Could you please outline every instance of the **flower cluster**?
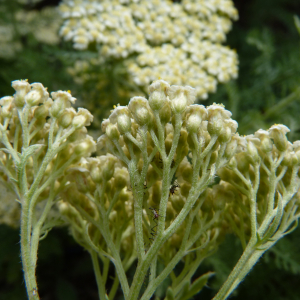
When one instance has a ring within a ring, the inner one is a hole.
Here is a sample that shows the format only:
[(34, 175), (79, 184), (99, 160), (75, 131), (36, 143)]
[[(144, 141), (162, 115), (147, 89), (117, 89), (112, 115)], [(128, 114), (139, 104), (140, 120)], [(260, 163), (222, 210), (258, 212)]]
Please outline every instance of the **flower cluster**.
[(42, 11), (33, 10), (29, 12), (17, 6), (14, 12), (9, 11), (9, 14), (14, 13), (14, 23), (6, 20), (6, 10), (10, 10), (10, 7), (3, 6), (3, 17), (1, 13), (0, 30), (0, 58), (7, 59), (13, 58), (23, 47), (22, 42), (20, 38), (29, 35), (27, 34), (32, 34), (36, 40), (42, 43), (53, 45), (59, 43), (59, 39), (57, 32), (60, 26), (60, 21), (59, 16), (55, 12), (55, 8), (48, 7), (41, 10)]
[[(236, 10), (230, 0), (216, 0), (212, 1), (196, 0), (185, 0), (180, 3), (175, 3), (165, 0), (161, 1), (153, 0), (126, 1), (116, 0), (112, 1), (104, 0), (100, 2), (85, 0), (65, 1), (60, 5), (60, 10), (65, 22), (59, 34), (66, 40), (72, 41), (75, 49), (87, 49), (89, 44), (94, 43), (99, 45), (101, 59), (124, 59), (128, 64), (129, 71), (135, 83), (142, 87), (147, 87), (152, 81), (161, 77), (174, 84), (198, 86), (197, 96), (204, 99), (207, 97), (207, 93), (215, 90), (217, 82), (225, 82), (232, 78), (236, 78), (238, 61), (236, 53), (220, 44), (226, 40), (226, 34), (231, 28), (231, 19), (236, 20), (238, 16)], [(129, 59), (132, 54), (136, 55), (134, 59)]]
[[(213, 180), (217, 170), (223, 166), (233, 157), (237, 144), (235, 137), (237, 123), (230, 118), (231, 114), (221, 105), (212, 105), (206, 108), (202, 105), (195, 105), (196, 90), (188, 86), (171, 86), (163, 80), (157, 80), (149, 88), (149, 99), (142, 97), (133, 97), (127, 106), (118, 106), (112, 112), (109, 118), (102, 122), (103, 135), (98, 139), (98, 152), (104, 154), (98, 157), (82, 159), (78, 164), (70, 166), (68, 181), (73, 182), (62, 196), (63, 201), (59, 202), (59, 209), (71, 226), (73, 237), (90, 252), (97, 250), (104, 265), (109, 253), (114, 253), (114, 259), (121, 261), (126, 267), (124, 271), (116, 263), (117, 273), (121, 274), (129, 268), (134, 260), (147, 254), (149, 266), (155, 254), (168, 266), (174, 266), (182, 259), (187, 262), (196, 260), (195, 270), (204, 257), (218, 246), (229, 227), (221, 223), (225, 201), (216, 201), (212, 206), (206, 205), (207, 198), (213, 198), (216, 193), (215, 188), (207, 188)], [(166, 233), (164, 245), (160, 245), (154, 253), (153, 248), (157, 246), (161, 231)], [(153, 217), (150, 208), (157, 207), (157, 222), (153, 223)], [(127, 282), (122, 281), (122, 290), (126, 289)], [(174, 229), (174, 234), (165, 232)], [(200, 195), (205, 186), (206, 193)], [(191, 279), (192, 273), (185, 277)], [(131, 236), (135, 231), (136, 239)]]
[[(254, 135), (240, 136), (237, 132), (238, 123), (231, 118), (231, 113), (220, 104), (206, 106), (195, 104), (197, 90), (189, 86), (170, 85), (166, 81), (158, 80), (149, 85), (149, 99), (140, 96), (132, 97), (127, 106), (118, 106), (113, 109), (108, 119), (104, 119), (101, 125), (103, 133), (98, 140), (98, 157), (90, 155), (95, 151), (96, 143), (87, 133), (86, 127), (92, 122), (92, 114), (80, 107), (77, 112), (70, 106), (75, 100), (69, 92), (58, 91), (51, 94), (39, 83), (30, 84), (26, 81), (14, 81), (12, 85), (16, 92), (13, 97), (0, 98), (0, 169), (1, 181), (14, 192), (21, 205), (21, 246), (27, 291), (36, 295), (35, 271), (38, 242), (56, 222), (46, 223), (52, 206), (58, 209), (58, 216), (62, 217), (70, 228), (75, 240), (90, 252), (95, 270), (100, 298), (106, 298), (105, 285), (111, 285), (110, 298), (114, 298), (120, 283), (125, 298), (138, 300), (143, 282), (147, 285), (141, 299), (150, 299), (157, 288), (171, 273), (180, 261), (184, 261), (185, 267), (171, 277), (172, 284), (166, 291), (171, 299), (191, 298), (202, 288), (210, 273), (191, 280), (200, 263), (218, 247), (226, 233), (233, 231), (238, 235), (244, 248), (243, 255), (214, 299), (223, 300), (236, 288), (264, 252), (296, 227), (300, 214), (300, 180), (299, 176), (300, 160), (300, 141), (290, 143), (286, 136), (290, 129), (283, 125), (274, 125), (268, 130), (258, 130)], [(110, 262), (115, 266), (116, 275), (112, 285), (107, 282)], [(138, 259), (138, 265), (130, 286), (126, 273)], [(162, 262), (163, 270), (157, 273), (157, 260)]]
[[(278, 224), (268, 228), (265, 224), (258, 233), (262, 239), (269, 239), (278, 237), (287, 233), (291, 225), (297, 220), (297, 216), (300, 212), (299, 207), (300, 202), (299, 193), (299, 189), (300, 183), (298, 173), (300, 162), (300, 149), (299, 141), (294, 142), (293, 144), (288, 141), (286, 135), (290, 131), (285, 125), (274, 125), (268, 130), (258, 130), (254, 135), (250, 135), (243, 137), (238, 137), (238, 142), (237, 153), (230, 161), (227, 167), (222, 169), (218, 172), (223, 184), (223, 194), (228, 195), (226, 219), (245, 247), (253, 232), (253, 225), (247, 214), (247, 207), (252, 206), (251, 202), (256, 201), (256, 210), (255, 215), (258, 224), (264, 224), (265, 220), (268, 215), (274, 215), (276, 210)], [(279, 227), (279, 219), (281, 219), (281, 223)]]
[[(25, 277), (27, 290), (30, 297), (37, 295), (37, 284), (35, 280), (35, 270), (39, 240), (54, 226), (60, 223), (58, 215), (51, 215), (51, 210), (57, 200), (57, 196), (64, 188), (67, 183), (63, 175), (67, 167), (84, 157), (89, 156), (95, 151), (96, 145), (94, 141), (87, 133), (86, 126), (90, 125), (93, 117), (86, 109), (80, 108), (76, 111), (72, 106), (76, 99), (68, 92), (62, 91), (52, 92), (50, 96), (46, 88), (40, 83), (29, 84), (26, 80), (16, 80), (11, 83), (16, 93), (12, 96), (7, 96), (0, 99), (0, 182), (15, 193), (14, 197), (8, 200), (16, 201), (20, 204), (21, 216), (21, 250), (23, 267), (25, 271)], [(1, 208), (7, 206), (2, 203)]]

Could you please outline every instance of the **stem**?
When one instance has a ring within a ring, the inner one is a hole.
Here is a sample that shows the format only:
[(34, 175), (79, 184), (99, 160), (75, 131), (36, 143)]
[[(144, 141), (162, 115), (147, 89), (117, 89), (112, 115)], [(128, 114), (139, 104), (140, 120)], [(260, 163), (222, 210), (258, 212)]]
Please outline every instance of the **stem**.
[(106, 299), (105, 294), (105, 288), (103, 280), (100, 269), (97, 252), (92, 250), (91, 249), (90, 253), (92, 260), (93, 266), (97, 284), (98, 290), (99, 299), (101, 300), (105, 300)]
[[(255, 241), (250, 240), (250, 241), (243, 254), (223, 285), (217, 294), (213, 299), (214, 300), (225, 300), (234, 289), (237, 285), (235, 284), (236, 280), (241, 281), (253, 266), (256, 263), (260, 256), (256, 258), (256, 260), (253, 259), (255, 252)], [(242, 278), (241, 276), (242, 272), (244, 276)], [(246, 272), (247, 269), (247, 273)]]
[(40, 299), (38, 295), (37, 289), (37, 285), (35, 271), (35, 263), (32, 259), (30, 251), (31, 247), (31, 228), (29, 220), (29, 203), (30, 203), (29, 199), (24, 197), (22, 200), (21, 226), (20, 230), (21, 240), (20, 238), (21, 246), (21, 255), (24, 274), (27, 292), (29, 300), (36, 300)]

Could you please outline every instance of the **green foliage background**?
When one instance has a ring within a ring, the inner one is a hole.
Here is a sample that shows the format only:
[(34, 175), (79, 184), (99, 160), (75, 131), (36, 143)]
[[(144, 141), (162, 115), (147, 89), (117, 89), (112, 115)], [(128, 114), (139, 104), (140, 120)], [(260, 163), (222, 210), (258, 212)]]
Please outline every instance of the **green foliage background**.
[[(239, 9), (240, 20), (233, 25), (233, 29), (228, 37), (228, 45), (232, 48), (236, 48), (239, 55), (240, 71), (238, 80), (219, 87), (216, 94), (210, 96), (204, 104), (222, 103), (233, 112), (233, 118), (238, 121), (240, 134), (249, 134), (260, 128), (265, 129), (275, 123), (284, 123), (292, 130), (288, 137), (292, 141), (300, 138), (300, 36), (295, 26), (293, 16), (300, 13), (300, 2), (293, 0), (253, 0), (249, 1), (235, 0), (235, 6)], [(14, 92), (10, 86), (11, 80), (28, 78), (29, 82), (41, 82), (51, 90), (71, 90), (73, 95), (78, 98), (81, 106), (97, 108), (108, 113), (110, 107), (117, 103), (124, 103), (123, 95), (114, 91), (131, 88), (126, 85), (126, 74), (116, 72), (109, 64), (99, 71), (99, 78), (79, 88), (65, 69), (77, 60), (95, 55), (92, 50), (76, 54), (69, 45), (62, 44), (54, 45), (46, 45), (37, 41), (32, 34), (20, 35), (17, 30), (13, 38), (23, 45), (23, 49), (12, 59), (0, 58), (0, 96), (10, 95)], [(97, 289), (90, 260), (88, 254), (75, 244), (66, 229), (55, 229), (41, 242), (37, 271), (40, 293), (43, 300), (89, 300), (98, 299)], [(231, 298), (237, 300), (259, 299), (268, 300), (300, 300), (300, 228), (298, 227), (293, 233), (277, 243), (259, 262)], [(9, 300), (21, 300), (26, 298), (19, 253), (19, 234), (17, 230), (0, 225), (0, 299)], [(218, 251), (204, 263), (196, 275), (212, 270), (216, 272), (205, 289), (193, 299), (211, 299), (234, 265), (242, 252), (240, 242), (233, 236), (228, 236)], [(20, 7), (16, 1), (1, 0), (0, 5), (0, 16), (1, 24), (10, 23), (16, 25), (13, 12)], [(28, 11), (51, 5), (57, 5), (57, 1), (46, 0), (33, 5), (30, 0), (21, 7)], [(94, 124), (95, 129), (100, 125), (101, 119)], [(98, 89), (93, 88), (98, 79)], [(99, 80), (103, 80), (104, 84), (100, 84)], [(102, 96), (105, 103), (101, 104)], [(105, 113), (98, 113), (103, 117)]]

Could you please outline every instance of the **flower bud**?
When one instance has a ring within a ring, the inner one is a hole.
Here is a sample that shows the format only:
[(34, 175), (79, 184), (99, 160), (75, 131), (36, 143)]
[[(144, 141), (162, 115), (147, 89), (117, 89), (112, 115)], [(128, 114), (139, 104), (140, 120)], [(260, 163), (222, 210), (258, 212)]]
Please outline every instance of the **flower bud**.
[(221, 132), (220, 137), (219, 135), (218, 141), (221, 143), (225, 143), (229, 142), (232, 134), (231, 129), (228, 127), (224, 127)]
[(79, 156), (88, 156), (92, 153), (96, 151), (96, 144), (92, 137), (91, 136), (87, 136), (83, 141), (76, 145), (74, 149), (74, 153)]
[(130, 101), (128, 107), (134, 118), (139, 125), (142, 126), (149, 123), (150, 119), (151, 121), (150, 114), (148, 105), (148, 101), (143, 97), (133, 97)]
[(35, 106), (42, 102), (46, 101), (48, 99), (49, 95), (46, 88), (40, 83), (35, 83), (31, 84), (32, 89), (25, 97), (25, 101), (28, 105), (33, 106)]
[(174, 85), (168, 88), (167, 89), (167, 93), (171, 102), (171, 106), (173, 113), (178, 114), (180, 114), (184, 112), (188, 105), (190, 105), (194, 103), (196, 96), (196, 90), (189, 86), (183, 87)]
[(219, 135), (221, 132), (223, 128), (223, 122), (221, 118), (217, 116), (214, 117), (209, 119), (208, 122), (207, 129), (210, 135)]
[(163, 106), (159, 112), (159, 116), (162, 124), (165, 124), (169, 122), (171, 117), (171, 108), (169, 102), (166, 102), (164, 106)]
[(93, 120), (93, 115), (86, 109), (82, 108), (78, 108), (78, 112), (74, 118), (73, 118), (72, 122), (72, 126), (73, 126), (77, 129), (82, 127), (85, 126), (89, 126)]
[(149, 101), (149, 105), (153, 111), (160, 110), (163, 106), (165, 103), (167, 99), (166, 91), (170, 86), (166, 81), (162, 80), (155, 80), (149, 87), (149, 94), (150, 92)]
[(231, 169), (235, 169), (237, 166), (237, 161), (235, 157), (233, 156), (228, 163), (228, 167)]
[(122, 114), (118, 116), (117, 121), (118, 128), (121, 134), (123, 134), (131, 131), (131, 119), (128, 115), (124, 114)]
[(101, 183), (102, 181), (102, 174), (100, 168), (100, 166), (98, 165), (94, 165), (92, 167), (91, 166), (90, 175), (92, 179), (95, 183)]
[(1, 116), (4, 118), (10, 118), (12, 115), (13, 103), (14, 97), (10, 96), (5, 96), (7, 97), (2, 97), (0, 100), (0, 104), (2, 107), (1, 112)]
[(186, 127), (188, 132), (193, 133), (197, 133), (198, 129), (199, 130), (202, 121), (200, 116), (196, 114), (191, 114), (193, 115), (190, 115), (186, 123)]
[(277, 125), (273, 125), (269, 130), (270, 136), (273, 140), (276, 147), (279, 151), (284, 151), (286, 150), (288, 145), (288, 141), (286, 135), (286, 133), (290, 132), (289, 128), (284, 125), (279, 124)]
[(12, 86), (16, 91), (16, 93), (14, 95), (14, 102), (17, 107), (23, 107), (25, 103), (25, 98), (26, 94), (30, 91), (30, 84), (26, 81), (28, 80), (14, 80), (16, 81), (12, 81)]
[(63, 91), (59, 91), (55, 92), (52, 92), (51, 95), (54, 100), (54, 102), (52, 106), (51, 105), (50, 114), (53, 116), (51, 117), (57, 118), (64, 112), (65, 108), (67, 108), (71, 106), (72, 105), (70, 103), (74, 104), (76, 100), (76, 98), (72, 97), (72, 96), (69, 92)]
[(230, 142), (226, 145), (226, 150), (225, 148), (224, 157), (227, 157), (225, 158), (230, 159), (235, 153), (237, 148), (237, 144), (238, 144), (236, 139), (233, 137)]
[(66, 128), (70, 126), (72, 122), (74, 117), (76, 114), (76, 112), (74, 108), (66, 108), (62, 115), (60, 117), (58, 123), (60, 127)]
[(44, 103), (43, 105), (37, 107), (34, 112), (34, 117), (37, 119), (45, 119), (49, 114), (49, 110), (53, 103), (53, 100), (50, 98), (48, 98)]
[(109, 139), (114, 140), (118, 140), (120, 136), (120, 134), (116, 125), (112, 124), (108, 124), (106, 128), (106, 135), (107, 135)]
[(107, 181), (111, 179), (114, 174), (114, 170), (115, 170), (114, 166), (116, 161), (114, 157), (109, 155), (105, 155), (107, 156), (101, 156), (106, 158), (106, 162), (101, 169), (102, 170), (103, 178)]
[(258, 163), (260, 160), (258, 152), (254, 144), (252, 143), (254, 142), (248, 141), (247, 147), (247, 151), (250, 157), (253, 159), (254, 163)]
[(115, 171), (115, 177), (114, 175), (115, 180), (114, 182), (117, 190), (123, 189), (128, 184), (129, 180), (129, 175), (127, 169), (123, 167), (124, 168), (116, 168)]

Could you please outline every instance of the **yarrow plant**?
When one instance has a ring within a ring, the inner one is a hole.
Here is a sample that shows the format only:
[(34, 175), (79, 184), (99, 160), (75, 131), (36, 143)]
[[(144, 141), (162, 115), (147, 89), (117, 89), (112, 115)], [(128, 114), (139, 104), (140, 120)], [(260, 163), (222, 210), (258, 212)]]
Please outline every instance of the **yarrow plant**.
[(231, 20), (237, 20), (238, 14), (231, 0), (216, 0), (212, 1), (196, 0), (171, 1), (165, 0), (104, 0), (100, 1), (80, 0), (63, 1), (59, 8), (65, 21), (60, 31), (60, 35), (67, 41), (72, 41), (75, 49), (82, 50), (95, 47), (99, 52), (99, 59), (93, 59), (89, 62), (78, 62), (76, 66), (71, 73), (83, 81), (92, 76), (91, 72), (84, 74), (86, 68), (100, 64), (107, 60), (118, 61), (123, 60), (134, 82), (138, 86), (146, 89), (151, 82), (162, 77), (172, 84), (196, 86), (196, 96), (205, 100), (210, 92), (214, 92), (218, 82), (224, 82), (237, 77), (238, 63), (236, 52), (220, 44), (225, 41), (226, 35), (231, 28)]
[[(195, 103), (196, 91), (193, 87), (170, 85), (164, 80), (156, 80), (149, 86), (149, 98), (133, 97), (127, 106), (116, 107), (108, 118), (102, 122), (102, 134), (98, 140), (98, 156), (90, 156), (95, 149), (95, 142), (87, 135), (85, 127), (91, 123), (92, 115), (84, 109), (73, 110), (70, 104), (75, 99), (67, 92), (52, 93), (52, 100), (43, 86), (37, 83), (30, 85), (25, 81), (14, 81), (13, 86), (16, 90), (14, 97), (1, 98), (1, 179), (14, 190), (21, 207), (21, 249), (24, 272), (29, 299), (39, 299), (35, 276), (38, 241), (56, 222), (47, 218), (53, 203), (58, 209), (57, 215), (64, 219), (76, 241), (86, 249), (91, 255), (99, 291), (99, 299), (114, 299), (120, 284), (125, 300), (150, 299), (160, 285), (166, 280), (170, 283), (164, 292), (165, 299), (190, 299), (201, 290), (211, 276), (210, 272), (191, 280), (201, 262), (216, 250), (226, 234), (233, 231), (240, 239), (245, 251), (214, 299), (226, 299), (244, 278), (261, 256), (281, 238), (294, 229), (300, 216), (299, 172), (300, 160), (300, 142), (289, 143), (286, 136), (289, 129), (283, 125), (274, 125), (268, 130), (259, 130), (253, 135), (240, 137), (236, 131), (239, 124), (231, 118), (231, 113), (222, 105), (214, 104), (207, 107)], [(115, 278), (107, 292), (108, 272), (111, 263), (115, 269)], [(39, 202), (43, 208), (41, 214), (35, 213)], [(134, 268), (135, 272), (131, 282), (128, 271)], [(174, 268), (181, 262), (184, 266), (180, 269)]]
[(37, 299), (38, 297), (35, 273), (39, 240), (46, 236), (48, 231), (59, 222), (59, 218), (47, 218), (52, 207), (57, 200), (58, 195), (66, 183), (64, 172), (69, 166), (85, 156), (89, 156), (95, 149), (95, 143), (91, 137), (87, 135), (86, 127), (91, 123), (93, 117), (87, 110), (80, 108), (77, 113), (71, 106), (76, 100), (69, 92), (60, 91), (52, 93), (52, 99), (43, 84), (37, 83), (30, 84), (25, 80), (11, 82), (16, 92), (13, 96), (1, 97), (0, 104), (0, 141), (1, 145), (0, 158), (0, 169), (1, 179), (9, 188), (15, 192), (15, 196), (21, 207), (21, 241), (21, 255), (27, 291), (30, 299)]

